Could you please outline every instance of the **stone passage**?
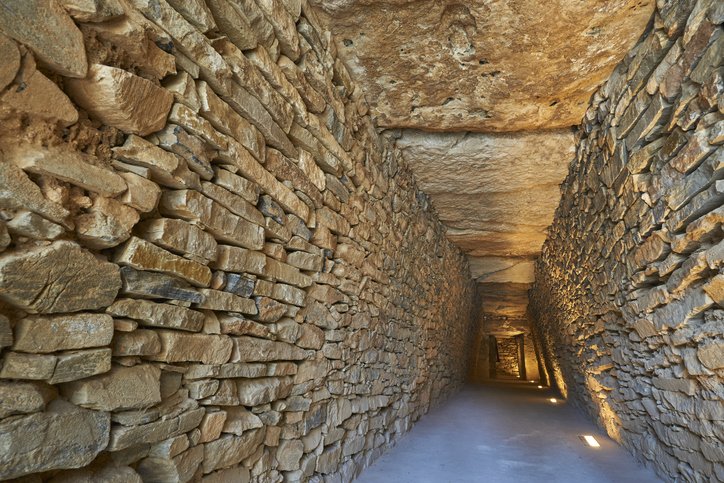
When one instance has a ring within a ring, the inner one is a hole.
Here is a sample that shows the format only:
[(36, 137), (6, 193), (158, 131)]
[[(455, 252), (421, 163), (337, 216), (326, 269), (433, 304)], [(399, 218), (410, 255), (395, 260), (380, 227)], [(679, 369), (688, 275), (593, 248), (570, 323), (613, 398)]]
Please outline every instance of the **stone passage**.
[(539, 381), (580, 407), (611, 436), (668, 481), (724, 481), (724, 167), (724, 3), (720, 0), (474, 0), (345, 0), (0, 0), (0, 479), (39, 482), (351, 482), (420, 418), (470, 380), (506, 379)]
[(3, 2), (0, 17), (0, 209), (0, 480), (35, 474), (33, 481), (203, 482), (349, 481), (434, 404), (461, 385), (467, 370), (465, 354), (471, 337), (474, 290), (465, 259), (449, 241), (398, 151), (375, 133), (363, 95), (335, 54), (335, 45), (305, 2), (203, 0), (20, 0)]

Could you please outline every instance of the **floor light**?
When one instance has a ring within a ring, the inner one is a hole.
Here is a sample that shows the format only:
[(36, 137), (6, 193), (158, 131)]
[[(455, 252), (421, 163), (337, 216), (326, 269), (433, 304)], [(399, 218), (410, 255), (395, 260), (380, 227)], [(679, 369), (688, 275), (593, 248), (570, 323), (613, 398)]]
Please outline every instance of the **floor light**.
[(594, 436), (590, 435), (580, 435), (582, 436), (578, 436), (590, 447), (595, 448), (599, 448), (600, 446), (599, 442), (598, 442)]
[(549, 401), (554, 404), (558, 402), (559, 401), (555, 398), (550, 398)]
[(541, 385), (538, 385), (537, 387), (538, 389), (542, 389), (545, 387)]

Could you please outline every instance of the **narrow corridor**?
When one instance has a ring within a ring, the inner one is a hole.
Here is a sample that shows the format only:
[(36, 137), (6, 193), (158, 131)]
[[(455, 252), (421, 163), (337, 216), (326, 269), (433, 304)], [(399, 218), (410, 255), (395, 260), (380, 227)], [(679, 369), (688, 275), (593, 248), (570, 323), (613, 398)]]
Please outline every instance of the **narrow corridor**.
[[(603, 433), (574, 407), (559, 399), (555, 404), (549, 400), (557, 395), (548, 389), (538, 389), (534, 383), (493, 383), (482, 385), (469, 385), (423, 418), (393, 447), (361, 474), (356, 483), (508, 483), (549, 482), (574, 483), (643, 483), (660, 481), (652, 471), (639, 464), (632, 456)], [(589, 448), (578, 437), (585, 434), (595, 436), (601, 448)]]

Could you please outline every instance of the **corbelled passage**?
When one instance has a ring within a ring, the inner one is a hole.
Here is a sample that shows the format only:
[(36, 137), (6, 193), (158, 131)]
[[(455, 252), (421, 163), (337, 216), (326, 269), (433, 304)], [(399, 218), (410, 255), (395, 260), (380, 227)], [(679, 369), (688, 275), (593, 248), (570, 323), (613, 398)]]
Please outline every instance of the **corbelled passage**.
[(465, 379), (472, 330), (475, 290), (465, 258), (445, 237), (445, 232), (397, 151), (375, 133), (362, 93), (336, 56), (335, 45), (305, 1), (258, 0), (4, 0), (0, 6), (0, 304), (0, 480), (34, 474), (32, 481), (213, 482), (349, 481), (433, 405), (458, 388)]
[[(496, 425), (470, 424), (470, 414), (428, 419), (439, 429), (409, 466), (367, 473), (390, 478), (537, 481), (541, 468), (558, 481), (606, 481), (628, 471), (632, 480), (654, 479), (651, 467), (666, 481), (724, 482), (724, 0), (0, 0), (0, 479), (39, 482), (350, 483), (433, 407), (471, 381), (464, 394), (480, 394)], [(610, 462), (628, 456), (600, 432), (600, 449), (572, 445), (591, 427), (571, 418), (570, 400), (649, 468), (628, 460), (609, 475)], [(445, 437), (459, 437), (461, 420), (469, 424), (464, 441), (504, 440), (504, 449), (480, 443), (445, 445)], [(557, 471), (570, 450), (574, 471)], [(434, 478), (425, 463), (450, 476)], [(554, 438), (554, 451), (535, 451)], [(535, 427), (542, 414), (552, 420)]]
[(722, 224), (724, 220), (724, 69), (723, 3), (719, 1), (660, 1), (651, 28), (595, 95), (577, 134), (576, 157), (562, 189), (563, 197), (537, 267), (529, 308), (536, 332), (543, 345), (548, 372), (565, 394), (592, 415), (613, 437), (655, 468), (668, 481), (724, 481), (724, 384), (724, 248)]

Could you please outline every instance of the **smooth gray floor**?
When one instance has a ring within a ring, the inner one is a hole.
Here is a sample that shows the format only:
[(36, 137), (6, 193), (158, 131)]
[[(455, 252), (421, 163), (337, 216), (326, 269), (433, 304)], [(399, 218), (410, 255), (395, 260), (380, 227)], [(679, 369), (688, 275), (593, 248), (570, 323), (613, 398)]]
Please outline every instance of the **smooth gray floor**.
[[(661, 481), (651, 470), (642, 466), (625, 450), (609, 438), (575, 408), (560, 402), (554, 405), (547, 400), (557, 395), (546, 389), (538, 389), (534, 383), (499, 383), (484, 385), (470, 385), (422, 418), (398, 443), (362, 473), (356, 483), (449, 483), (486, 482), (495, 483), (560, 482), (581, 483), (616, 482), (644, 483)], [(580, 441), (579, 434), (593, 434), (602, 446), (597, 449), (589, 448)]]

